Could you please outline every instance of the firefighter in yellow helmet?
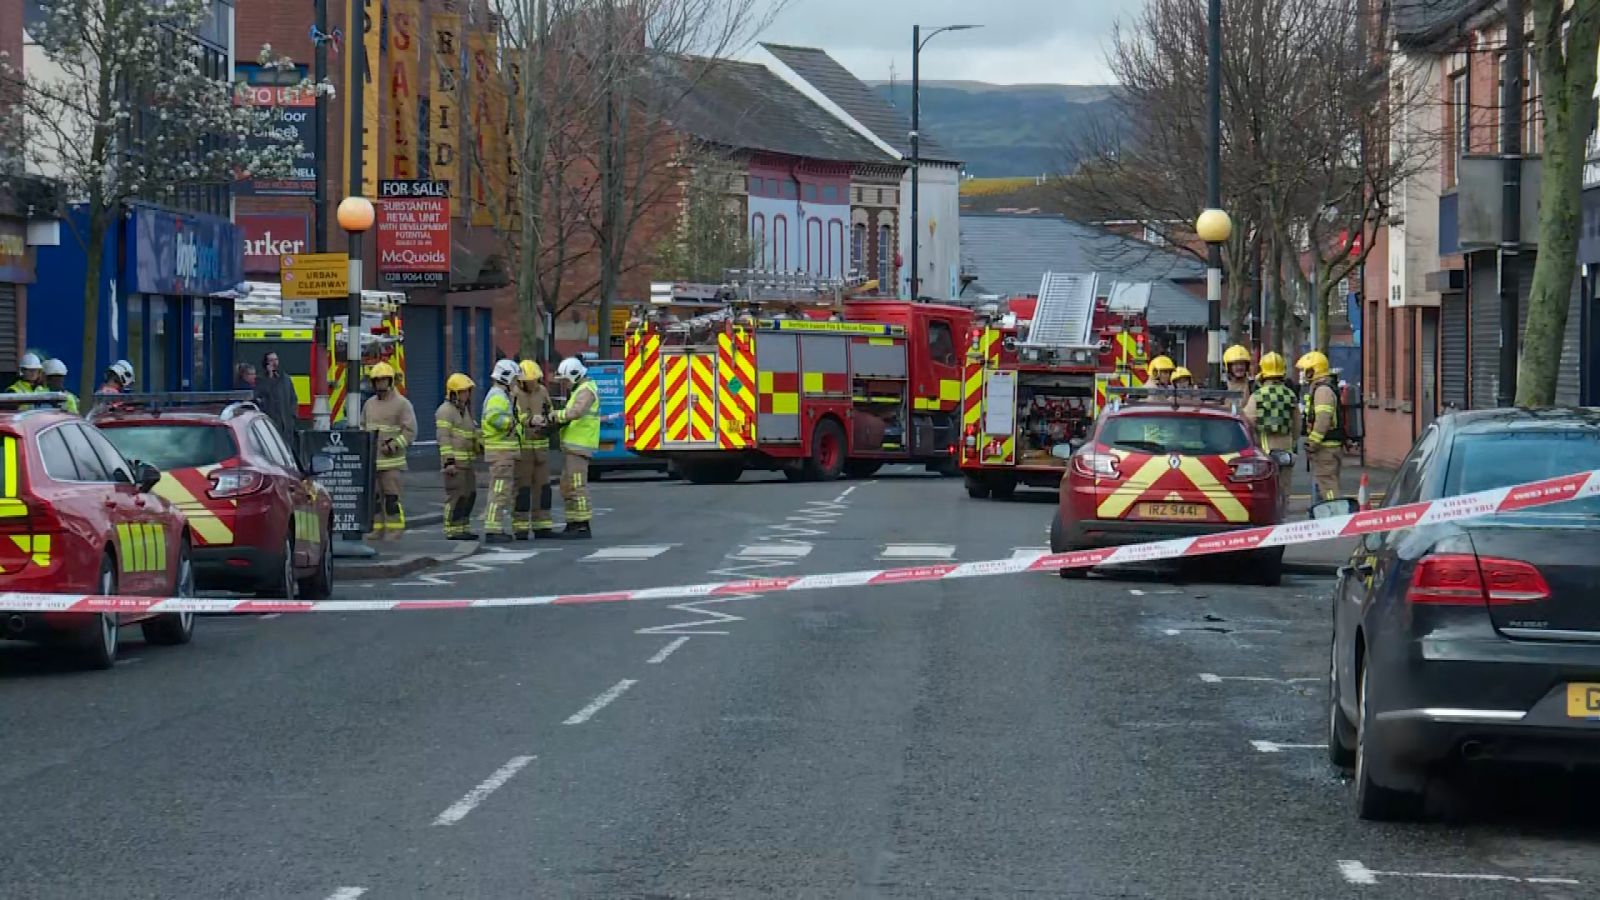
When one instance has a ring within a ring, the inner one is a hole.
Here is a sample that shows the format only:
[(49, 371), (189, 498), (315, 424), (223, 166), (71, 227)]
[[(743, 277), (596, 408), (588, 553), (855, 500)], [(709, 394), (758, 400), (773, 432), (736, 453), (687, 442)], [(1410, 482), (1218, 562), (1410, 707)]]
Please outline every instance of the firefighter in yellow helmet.
[(1252, 357), (1248, 348), (1239, 344), (1234, 344), (1226, 349), (1223, 356), (1225, 385), (1227, 390), (1247, 398), (1252, 396), (1255, 388), (1250, 373)]
[(564, 454), (561, 484), (566, 525), (559, 537), (585, 539), (590, 538), (592, 513), (588, 492), (588, 470), (590, 458), (598, 450), (601, 418), (601, 401), (597, 384), (587, 376), (587, 368), (580, 359), (571, 356), (560, 364), (555, 377), (571, 386), (563, 408), (554, 412), (549, 421), (561, 426), (560, 436)]
[(436, 409), (435, 422), (446, 500), (443, 527), (445, 537), (450, 540), (477, 540), (477, 535), (471, 532), (471, 516), (476, 503), (477, 491), (474, 463), (480, 452), (481, 438), (471, 405), (471, 395), (476, 383), (464, 373), (454, 373), (446, 381), (446, 400)]
[(1191, 389), (1195, 387), (1193, 377), (1190, 371), (1185, 367), (1180, 366), (1173, 369), (1171, 373), (1171, 386), (1183, 389)]
[(377, 447), (374, 531), (377, 537), (390, 540), (400, 539), (406, 527), (402, 500), (403, 474), (407, 467), (407, 449), (417, 438), (417, 421), (412, 403), (395, 388), (396, 372), (390, 364), (379, 361), (368, 373), (375, 394), (363, 403), (361, 420), (365, 430), (374, 432)]
[(512, 397), (513, 384), (520, 371), (516, 363), (507, 358), (496, 362), (491, 372), (492, 385), (483, 404), (481, 419), (482, 442), (490, 472), (490, 497), (485, 517), (485, 542), (490, 543), (508, 543), (513, 537), (506, 529), (506, 519), (513, 515), (516, 467), (521, 450), (521, 427)]
[(1153, 387), (1167, 387), (1171, 385), (1173, 372), (1175, 368), (1173, 360), (1168, 356), (1163, 354), (1158, 356), (1150, 361), (1148, 367)]
[[(1286, 360), (1280, 353), (1268, 352), (1261, 357), (1259, 364), (1260, 385), (1250, 396), (1242, 412), (1255, 428), (1261, 447), (1268, 451), (1282, 450), (1293, 453), (1301, 430), (1301, 416), (1295, 393), (1284, 382), (1287, 372)], [(1281, 468), (1278, 475), (1280, 497), (1287, 497), (1291, 489), (1293, 466)]]
[[(543, 371), (536, 362), (525, 360), (518, 365), (518, 373), (513, 391), (513, 399), (520, 428), (519, 437), (520, 447), (515, 473), (515, 493), (512, 532), (517, 540), (526, 540), (530, 537), (547, 538), (554, 535), (551, 505), (548, 420), (552, 411), (550, 398), (543, 381)], [(545, 420), (545, 427), (535, 427), (535, 419)]]
[(1340, 472), (1346, 435), (1342, 405), (1331, 374), (1329, 360), (1323, 353), (1313, 350), (1300, 357), (1295, 366), (1302, 374), (1303, 396), (1309, 396), (1308, 405), (1306, 443), (1315, 489), (1315, 502), (1337, 498), (1340, 494)]

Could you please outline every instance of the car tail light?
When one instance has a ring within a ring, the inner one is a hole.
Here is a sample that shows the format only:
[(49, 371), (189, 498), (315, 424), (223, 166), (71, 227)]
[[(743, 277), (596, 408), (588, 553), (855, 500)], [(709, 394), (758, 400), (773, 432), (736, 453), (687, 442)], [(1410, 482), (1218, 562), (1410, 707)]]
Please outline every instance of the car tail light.
[(1236, 482), (1252, 482), (1265, 480), (1272, 477), (1276, 474), (1276, 468), (1269, 458), (1262, 457), (1247, 457), (1237, 459), (1231, 462), (1232, 470), (1230, 480)]
[(1072, 468), (1075, 473), (1089, 478), (1109, 478), (1113, 479), (1121, 477), (1116, 456), (1109, 453), (1098, 452), (1092, 448), (1086, 448), (1072, 455)]
[(209, 496), (214, 499), (234, 498), (262, 491), (267, 485), (267, 478), (261, 473), (246, 469), (230, 468), (213, 471), (209, 476), (212, 486), (208, 492)]
[(1423, 558), (1416, 564), (1407, 594), (1409, 603), (1440, 605), (1505, 605), (1536, 602), (1550, 597), (1549, 585), (1535, 566), (1523, 561), (1492, 557), (1477, 557), (1467, 554), (1440, 554)]

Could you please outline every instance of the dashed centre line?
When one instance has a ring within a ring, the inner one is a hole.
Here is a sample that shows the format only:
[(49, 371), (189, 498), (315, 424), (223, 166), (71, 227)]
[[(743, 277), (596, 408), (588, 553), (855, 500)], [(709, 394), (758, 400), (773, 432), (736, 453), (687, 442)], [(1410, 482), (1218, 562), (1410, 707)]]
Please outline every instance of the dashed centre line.
[(433, 824), (437, 826), (452, 825), (464, 818), (490, 795), (504, 785), (522, 769), (537, 757), (531, 756), (515, 756), (437, 817)]
[(948, 560), (952, 558), (956, 549), (954, 545), (942, 544), (886, 544), (878, 558), (886, 560)]
[(1251, 740), (1250, 742), (1253, 748), (1262, 753), (1277, 753), (1286, 750), (1318, 750), (1325, 749), (1326, 745), (1321, 743), (1283, 743), (1264, 740)]
[(689, 636), (683, 636), (677, 638), (666, 645), (659, 651), (647, 660), (647, 664), (660, 664), (666, 661), (667, 658), (689, 640)]
[(1341, 874), (1347, 883), (1359, 885), (1376, 885), (1380, 876), (1431, 879), (1576, 886), (1583, 883), (1575, 879), (1555, 877), (1518, 876), (1490, 873), (1459, 873), (1387, 871), (1370, 869), (1358, 860), (1340, 860), (1336, 863)]
[(347, 887), (340, 887), (327, 897), (326, 900), (355, 900), (365, 894), (367, 889), (363, 887), (345, 886)]
[(623, 694), (637, 682), (630, 679), (623, 679), (598, 696), (581, 710), (565, 720), (564, 725), (578, 725), (586, 722)]
[(792, 559), (802, 558), (809, 555), (813, 549), (812, 544), (804, 542), (794, 542), (792, 543), (767, 543), (743, 545), (735, 556), (740, 558), (771, 559), (777, 558)]

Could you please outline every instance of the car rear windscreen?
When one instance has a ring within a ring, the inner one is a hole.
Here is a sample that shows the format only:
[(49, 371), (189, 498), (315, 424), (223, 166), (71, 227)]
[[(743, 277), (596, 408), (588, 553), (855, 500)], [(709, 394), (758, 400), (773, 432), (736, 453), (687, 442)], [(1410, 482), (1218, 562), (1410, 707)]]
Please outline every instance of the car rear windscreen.
[(101, 431), (127, 459), (148, 463), (162, 470), (198, 467), (217, 464), (238, 455), (238, 448), (230, 430), (224, 426), (199, 424), (102, 427)]
[[(1532, 429), (1463, 434), (1456, 438), (1449, 459), (1443, 492), (1448, 496), (1474, 492), (1567, 475), (1600, 468), (1600, 430), (1574, 429)], [(1526, 510), (1525, 514), (1600, 517), (1600, 498), (1590, 498)]]
[(1212, 416), (1150, 415), (1126, 415), (1112, 417), (1106, 420), (1099, 434), (1099, 441), (1116, 449), (1145, 453), (1175, 453), (1187, 455), (1209, 455), (1241, 452), (1250, 446), (1250, 440), (1244, 428), (1237, 421)]

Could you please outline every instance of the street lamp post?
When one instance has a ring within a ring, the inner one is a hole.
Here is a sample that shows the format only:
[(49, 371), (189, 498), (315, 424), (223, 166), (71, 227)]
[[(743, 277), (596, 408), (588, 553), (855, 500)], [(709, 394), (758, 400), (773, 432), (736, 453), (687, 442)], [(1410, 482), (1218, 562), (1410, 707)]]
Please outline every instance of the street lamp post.
[(910, 290), (912, 302), (916, 302), (920, 295), (919, 247), (920, 243), (919, 213), (920, 209), (920, 161), (919, 138), (920, 116), (920, 52), (927, 42), (940, 33), (949, 31), (972, 30), (983, 26), (966, 24), (939, 27), (929, 32), (926, 38), (922, 37), (920, 25), (913, 25), (913, 69), (911, 130), (909, 134), (911, 153), (910, 266)]
[(1208, 118), (1206, 209), (1197, 221), (1197, 225), (1209, 218), (1212, 226), (1221, 237), (1215, 240), (1198, 235), (1209, 244), (1207, 276), (1208, 320), (1208, 357), (1211, 384), (1219, 386), (1223, 384), (1221, 334), (1222, 310), (1221, 288), (1222, 270), (1222, 245), (1231, 234), (1231, 222), (1221, 208), (1221, 109), (1220, 105), (1221, 59), (1221, 0), (1208, 0), (1207, 96)]
[(361, 428), (361, 344), (363, 275), (360, 237), (374, 225), (375, 211), (370, 199), (360, 196), (349, 196), (342, 201), (337, 210), (337, 219), (341, 228), (347, 232), (349, 240), (348, 285), (348, 321), (346, 329), (347, 355), (347, 399), (345, 404), (346, 420), (349, 429)]

